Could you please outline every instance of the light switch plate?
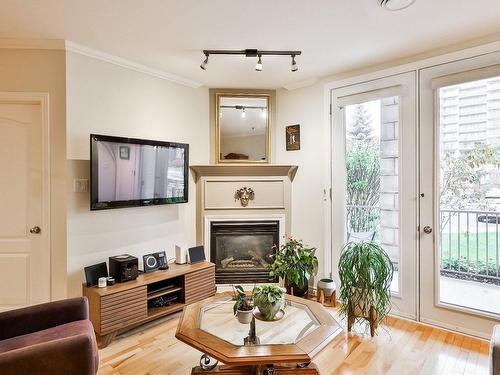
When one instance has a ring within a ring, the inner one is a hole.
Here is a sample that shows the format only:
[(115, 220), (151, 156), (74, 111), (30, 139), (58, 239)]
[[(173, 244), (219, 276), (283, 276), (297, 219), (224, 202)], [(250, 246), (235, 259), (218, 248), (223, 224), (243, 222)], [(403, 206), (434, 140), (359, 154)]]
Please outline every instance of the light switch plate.
[(89, 180), (87, 179), (74, 179), (73, 190), (76, 193), (85, 193), (89, 192)]

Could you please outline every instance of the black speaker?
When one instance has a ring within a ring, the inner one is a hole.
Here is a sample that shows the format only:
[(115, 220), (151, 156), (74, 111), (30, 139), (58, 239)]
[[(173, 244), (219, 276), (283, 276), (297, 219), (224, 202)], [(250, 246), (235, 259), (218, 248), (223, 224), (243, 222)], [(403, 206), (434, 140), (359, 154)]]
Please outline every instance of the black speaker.
[(155, 271), (159, 269), (163, 270), (168, 269), (168, 264), (165, 251), (160, 252), (144, 255), (143, 256), (144, 272), (146, 273)]
[(109, 258), (109, 268), (110, 274), (117, 282), (121, 282), (133, 280), (137, 279), (138, 273), (138, 258), (127, 254), (116, 256)]
[(205, 256), (204, 247), (205, 246), (195, 246), (197, 247), (192, 247), (188, 249), (189, 259), (190, 259), (190, 263), (193, 264), (206, 260)]
[(98, 279), (101, 277), (108, 277), (108, 269), (105, 261), (101, 263), (89, 266), (84, 268), (85, 277), (86, 279), (86, 283), (87, 287), (90, 287), (98, 284)]

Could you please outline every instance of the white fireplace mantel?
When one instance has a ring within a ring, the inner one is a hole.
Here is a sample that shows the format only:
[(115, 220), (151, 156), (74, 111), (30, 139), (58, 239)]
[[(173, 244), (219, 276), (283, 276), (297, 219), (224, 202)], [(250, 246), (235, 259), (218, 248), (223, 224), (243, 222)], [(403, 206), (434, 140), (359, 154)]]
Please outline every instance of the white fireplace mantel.
[(242, 164), (223, 164), (201, 165), (195, 165), (190, 167), (194, 174), (195, 181), (197, 181), (204, 176), (234, 176), (259, 176), (263, 177), (268, 176), (287, 176), (292, 182), (299, 166), (291, 165), (261, 164)]
[[(197, 243), (205, 245), (206, 257), (210, 260), (209, 246), (210, 222), (224, 220), (247, 221), (278, 219), (280, 227), (280, 237), (291, 231), (291, 196), (292, 182), (299, 167), (292, 165), (258, 164), (215, 164), (213, 165), (196, 165), (191, 167), (196, 183), (196, 213)], [(254, 193), (254, 199), (248, 201), (247, 206), (235, 197), (235, 192), (244, 187), (252, 189)]]

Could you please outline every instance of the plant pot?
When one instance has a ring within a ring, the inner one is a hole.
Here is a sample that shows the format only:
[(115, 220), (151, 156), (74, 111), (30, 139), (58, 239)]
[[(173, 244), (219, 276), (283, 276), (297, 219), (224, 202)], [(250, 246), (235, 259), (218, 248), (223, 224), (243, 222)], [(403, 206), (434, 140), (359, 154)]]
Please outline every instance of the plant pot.
[(354, 307), (354, 311), (353, 312), (356, 317), (368, 317), (370, 309), (372, 306), (367, 304), (367, 302), (362, 298), (362, 294), (360, 289), (358, 288), (352, 288), (351, 291), (351, 295), (350, 300), (352, 301), (356, 301), (356, 304), (352, 307)]
[(237, 314), (236, 315), (239, 322), (239, 323), (244, 324), (249, 324), (251, 321), (253, 317), (253, 310), (241, 311), (243, 310), (237, 310)]
[(269, 304), (263, 305), (259, 305), (258, 303), (257, 307), (262, 315), (264, 319), (264, 320), (271, 321), (275, 318), (276, 315), (284, 305), (284, 299), (277, 301), (274, 304), (270, 305)]
[(335, 282), (331, 279), (326, 278), (324, 279), (320, 279), (320, 280), (317, 285), (317, 288), (323, 290), (324, 296), (328, 298), (332, 296), (333, 292), (336, 290), (336, 286)]
[(308, 289), (308, 280), (304, 277), (304, 282), (302, 287), (297, 286), (297, 285), (289, 283), (287, 279), (286, 284), (287, 293), (299, 297), (303, 297), (307, 295)]

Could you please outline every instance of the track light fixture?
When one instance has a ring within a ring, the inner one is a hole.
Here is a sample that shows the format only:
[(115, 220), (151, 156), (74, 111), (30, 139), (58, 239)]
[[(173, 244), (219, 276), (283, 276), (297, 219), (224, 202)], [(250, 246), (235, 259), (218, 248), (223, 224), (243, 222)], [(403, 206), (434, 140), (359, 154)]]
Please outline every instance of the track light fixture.
[(247, 117), (246, 116), (245, 108), (242, 108), (241, 117), (243, 118)]
[(291, 56), (292, 60), (291, 70), (294, 72), (298, 70), (298, 67), (294, 57), (301, 55), (301, 51), (263, 51), (255, 49), (246, 49), (244, 50), (203, 50), (203, 52), (206, 57), (200, 66), (201, 70), (206, 70), (208, 62), (209, 55), (244, 55), (247, 57), (258, 57), (258, 60), (254, 70), (258, 71), (262, 71), (263, 66), (262, 61), (262, 55), (287, 56)]
[(208, 64), (209, 55), (205, 53), (206, 58), (205, 59), (200, 65), (200, 67), (202, 70), (206, 70), (206, 68)]
[(258, 71), (262, 71), (263, 67), (261, 57), (261, 55), (258, 56), (258, 61), (255, 67), (255, 70)]

